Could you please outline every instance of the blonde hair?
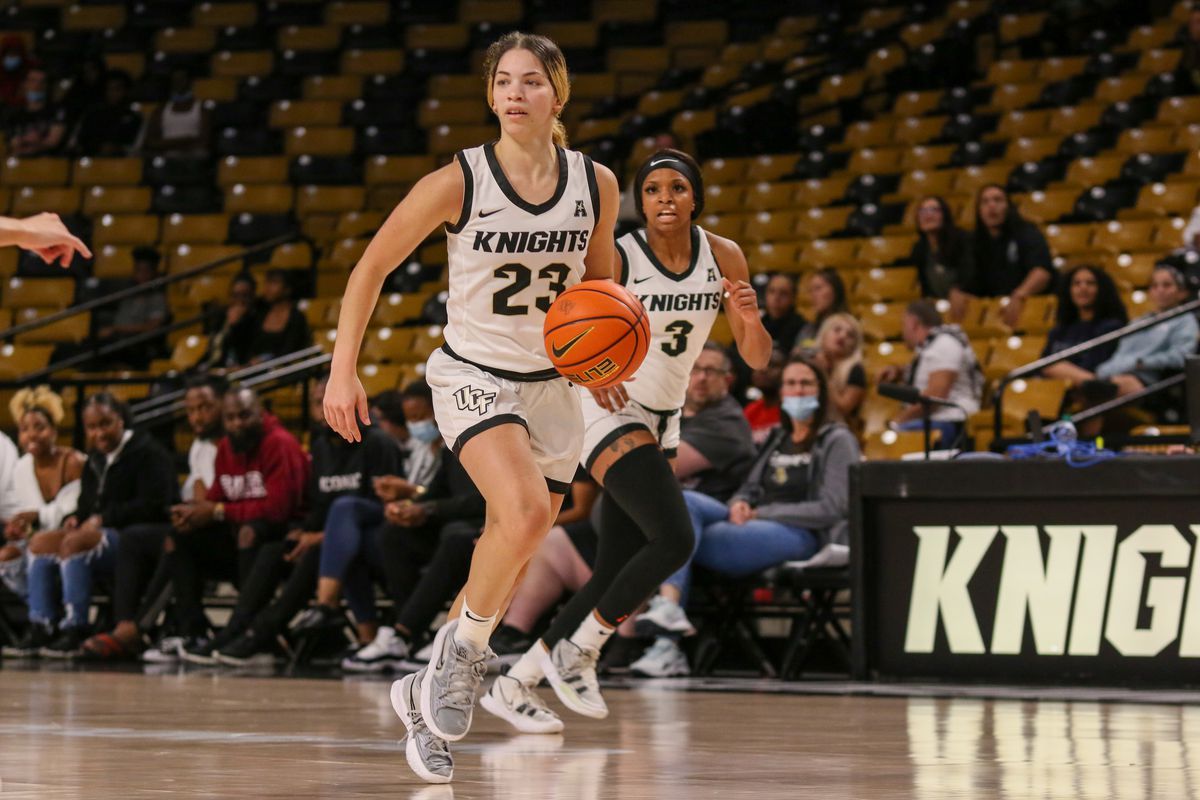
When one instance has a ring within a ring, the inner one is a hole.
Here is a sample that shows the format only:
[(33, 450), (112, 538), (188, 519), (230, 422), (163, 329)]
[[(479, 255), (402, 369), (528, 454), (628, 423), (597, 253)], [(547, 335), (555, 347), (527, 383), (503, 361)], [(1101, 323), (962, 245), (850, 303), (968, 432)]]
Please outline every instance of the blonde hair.
[(850, 355), (840, 359), (831, 368), (829, 377), (832, 388), (838, 391), (844, 389), (847, 385), (850, 373), (856, 365), (862, 364), (863, 360), (862, 344), (863, 340), (863, 333), (861, 324), (853, 315), (843, 312), (836, 312), (828, 316), (822, 323), (816, 335), (816, 349), (823, 352), (823, 344), (825, 336), (831, 331), (834, 324), (842, 322), (850, 326), (854, 339), (853, 349)]
[[(506, 34), (489, 46), (485, 54), (484, 67), (488, 106), (492, 107), (494, 103), (494, 82), (499, 62), (504, 54), (515, 49), (527, 50), (539, 59), (560, 104), (559, 114), (570, 98), (570, 79), (564, 55), (558, 45), (548, 37), (516, 31)], [(566, 148), (568, 142), (566, 128), (557, 114), (551, 131), (555, 145)]]
[(25, 414), (34, 411), (42, 412), (56, 428), (60, 425), (65, 415), (62, 398), (45, 385), (21, 389), (15, 394), (10, 402), (9, 409), (14, 422), (19, 425)]

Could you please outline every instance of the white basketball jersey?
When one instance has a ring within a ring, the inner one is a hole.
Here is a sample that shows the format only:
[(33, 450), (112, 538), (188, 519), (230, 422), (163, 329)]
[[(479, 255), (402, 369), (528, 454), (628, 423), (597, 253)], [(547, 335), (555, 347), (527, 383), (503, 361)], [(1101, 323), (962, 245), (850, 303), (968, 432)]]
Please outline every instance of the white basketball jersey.
[(538, 206), (527, 202), (514, 191), (495, 156), (494, 142), (457, 153), (465, 184), (462, 214), (455, 225), (447, 227), (449, 296), (445, 351), (451, 356), (477, 365), (505, 378), (541, 380), (557, 376), (544, 349), (543, 322), (550, 305), (560, 293), (581, 281), (589, 240), (597, 220), (599, 193), (592, 160), (580, 153), (557, 147), (559, 175), (554, 196)]
[(644, 230), (640, 229), (621, 237), (617, 243), (622, 262), (622, 283), (640, 298), (648, 313), (651, 331), (651, 344), (644, 363), (638, 370), (634, 380), (624, 384), (631, 399), (650, 410), (669, 411), (682, 407), (691, 370), (707, 339), (722, 303), (723, 292), (722, 275), (704, 231), (696, 225), (691, 227), (692, 257), (690, 267), (681, 274), (675, 274), (662, 265), (647, 243)]

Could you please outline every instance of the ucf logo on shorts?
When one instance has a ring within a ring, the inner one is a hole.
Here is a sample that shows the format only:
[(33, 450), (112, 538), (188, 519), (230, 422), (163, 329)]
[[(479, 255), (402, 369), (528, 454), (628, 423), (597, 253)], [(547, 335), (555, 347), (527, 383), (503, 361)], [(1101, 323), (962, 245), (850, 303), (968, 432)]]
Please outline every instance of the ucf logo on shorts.
[(453, 394), (458, 408), (462, 411), (475, 411), (481, 416), (485, 415), (496, 397), (496, 392), (490, 392), (468, 385), (460, 388)]

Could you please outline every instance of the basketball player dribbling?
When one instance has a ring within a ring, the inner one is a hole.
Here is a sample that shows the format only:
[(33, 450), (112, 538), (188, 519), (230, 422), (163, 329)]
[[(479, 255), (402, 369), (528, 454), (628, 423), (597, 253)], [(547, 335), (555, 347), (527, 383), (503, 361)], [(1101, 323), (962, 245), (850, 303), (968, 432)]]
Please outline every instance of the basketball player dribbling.
[[(475, 548), (468, 581), (451, 609), (448, 623), (437, 632), (429, 666), (392, 684), (391, 700), (408, 731), (406, 755), (411, 768), (427, 782), (447, 783), (454, 767), (447, 743), (464, 737), (471, 724), (477, 689), (485, 672), (490, 633), (507, 606), (527, 564), (556, 517), (579, 461), (583, 440), (579, 395), (552, 367), (544, 347), (542, 327), (547, 310), (558, 295), (581, 280), (610, 279), (616, 259), (613, 232), (620, 194), (614, 174), (578, 152), (565, 150), (565, 131), (558, 117), (569, 96), (568, 72), (561, 50), (548, 38), (513, 32), (491, 45), (485, 60), (488, 102), (500, 122), (500, 140), (457, 153), (455, 162), (424, 177), (383, 224), (350, 277), (343, 302), (324, 408), (331, 426), (350, 441), (359, 440), (359, 420), (368, 423), (367, 399), (356, 372), (357, 351), (385, 278), (439, 223), (447, 226), (449, 291), (446, 344), (430, 356), (425, 377), (432, 388), (439, 430), (487, 501), (486, 526)], [(597, 402), (606, 407), (624, 399), (623, 387), (596, 389)]]
[(482, 706), (526, 733), (552, 733), (562, 730), (562, 722), (531, 691), (544, 676), (566, 707), (594, 719), (608, 716), (595, 676), (600, 651), (618, 624), (635, 610), (691, 556), (694, 546), (693, 525), (672, 468), (679, 442), (681, 413), (690, 374), (723, 303), (741, 356), (755, 369), (767, 366), (773, 343), (762, 323), (744, 254), (736, 243), (701, 229), (692, 222), (703, 208), (703, 181), (697, 162), (681, 151), (666, 149), (645, 160), (635, 178), (635, 206), (646, 227), (623, 236), (616, 245), (620, 258), (618, 281), (634, 291), (648, 311), (652, 337), (648, 356), (627, 389), (629, 402), (619, 409), (605, 409), (586, 394), (581, 398), (585, 429), (583, 465), (604, 489), (600, 502), (597, 550), (592, 578), (566, 603), (543, 636), (484, 696)]

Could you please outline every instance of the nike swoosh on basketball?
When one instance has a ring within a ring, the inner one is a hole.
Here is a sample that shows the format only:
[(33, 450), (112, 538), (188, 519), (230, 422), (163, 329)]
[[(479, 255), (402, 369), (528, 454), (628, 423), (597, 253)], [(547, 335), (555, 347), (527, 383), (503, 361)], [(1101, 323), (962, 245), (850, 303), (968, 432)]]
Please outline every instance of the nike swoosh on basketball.
[(569, 340), (562, 348), (552, 345), (551, 349), (555, 358), (562, 358), (568, 352), (583, 338), (595, 328), (592, 326)]
[(504, 209), (502, 208), (499, 209), (496, 209), (491, 211), (485, 212), (481, 210), (478, 215), (479, 218), (484, 218), (492, 215)]

